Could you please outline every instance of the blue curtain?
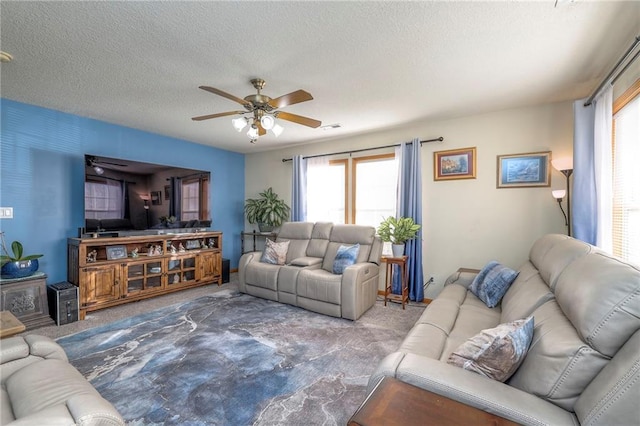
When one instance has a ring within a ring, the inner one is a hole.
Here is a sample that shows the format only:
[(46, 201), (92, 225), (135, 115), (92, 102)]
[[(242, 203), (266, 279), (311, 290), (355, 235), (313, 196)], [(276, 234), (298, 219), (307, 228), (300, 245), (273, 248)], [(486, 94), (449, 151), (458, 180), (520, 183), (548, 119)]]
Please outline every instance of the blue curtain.
[[(420, 139), (415, 139), (410, 143), (402, 143), (399, 149), (401, 153), (398, 181), (398, 194), (397, 217), (410, 217), (418, 224), (422, 224), (422, 213), (421, 162)], [(408, 256), (407, 269), (409, 280), (409, 300), (420, 302), (424, 299), (422, 256), (422, 226), (416, 238), (408, 241), (405, 246), (405, 255)]]
[(585, 107), (586, 98), (574, 102), (573, 106), (574, 112), (574, 140), (573, 149), (574, 162), (572, 201), (572, 236), (588, 243), (595, 245), (597, 236), (597, 203), (594, 156), (594, 140), (595, 108), (594, 104)]
[(292, 162), (293, 162), (292, 184), (291, 217), (291, 221), (306, 221), (306, 162), (301, 155), (293, 156)]

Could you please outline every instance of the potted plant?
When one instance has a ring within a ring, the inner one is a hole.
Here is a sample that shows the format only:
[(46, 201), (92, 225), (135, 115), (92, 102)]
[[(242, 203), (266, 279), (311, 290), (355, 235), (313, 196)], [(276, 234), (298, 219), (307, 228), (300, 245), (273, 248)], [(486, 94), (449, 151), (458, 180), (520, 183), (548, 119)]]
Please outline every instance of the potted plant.
[(281, 226), (283, 222), (289, 218), (290, 208), (270, 187), (260, 193), (260, 198), (252, 199), (247, 199), (244, 209), (248, 222), (252, 224), (257, 223), (260, 232), (270, 232), (275, 228)]
[(0, 273), (2, 277), (11, 279), (27, 277), (33, 274), (38, 270), (39, 264), (37, 259), (43, 256), (42, 254), (27, 255), (23, 255), (23, 245), (18, 241), (13, 241), (11, 245), (12, 251), (12, 255), (10, 255), (4, 240), (4, 233), (0, 233), (2, 244), (2, 254), (0, 254), (0, 262), (2, 266)]
[(392, 216), (389, 216), (382, 221), (377, 230), (378, 234), (382, 241), (392, 243), (392, 248), (394, 257), (399, 257), (403, 255), (404, 251), (405, 242), (416, 237), (418, 231), (421, 227), (421, 225), (415, 223), (412, 218), (404, 217), (396, 218)]

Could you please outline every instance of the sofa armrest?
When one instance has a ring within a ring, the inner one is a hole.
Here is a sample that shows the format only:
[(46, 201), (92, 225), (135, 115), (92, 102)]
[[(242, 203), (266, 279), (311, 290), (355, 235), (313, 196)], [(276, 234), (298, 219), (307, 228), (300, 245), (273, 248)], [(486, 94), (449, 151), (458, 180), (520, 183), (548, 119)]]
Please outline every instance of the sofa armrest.
[(48, 337), (37, 335), (27, 335), (25, 336), (16, 336), (3, 340), (0, 346), (0, 364), (4, 364), (31, 356), (47, 359), (52, 358), (67, 361), (67, 357), (63, 349), (54, 341)]
[(301, 257), (291, 260), (290, 265), (294, 266), (305, 267), (316, 266), (320, 267), (323, 261), (323, 258), (316, 257), (304, 256), (305, 257)]
[(349, 266), (343, 271), (341, 286), (341, 303), (342, 317), (347, 319), (356, 320), (374, 304), (377, 297), (379, 266), (374, 263), (365, 262)]
[(400, 380), (460, 402), (525, 425), (578, 425), (579, 423), (575, 415), (549, 402), (501, 382), (495, 381), (475, 373), (464, 370), (441, 361), (413, 354), (396, 355), (392, 360), (397, 366), (395, 377)]
[(242, 255), (239, 261), (238, 268), (238, 286), (240, 292), (246, 293), (245, 271), (248, 264), (255, 262), (259, 262), (261, 258), (262, 252), (258, 251), (249, 252)]
[(448, 277), (444, 284), (444, 286), (455, 283), (461, 285), (466, 288), (470, 288), (469, 287), (480, 270), (476, 269), (466, 268), (460, 268)]

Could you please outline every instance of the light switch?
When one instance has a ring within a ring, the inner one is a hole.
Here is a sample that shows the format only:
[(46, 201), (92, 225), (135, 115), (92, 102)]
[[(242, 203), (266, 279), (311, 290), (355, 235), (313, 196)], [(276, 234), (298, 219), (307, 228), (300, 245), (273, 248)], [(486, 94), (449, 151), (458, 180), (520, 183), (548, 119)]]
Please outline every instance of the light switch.
[(6, 219), (13, 218), (13, 207), (0, 207), (0, 219)]

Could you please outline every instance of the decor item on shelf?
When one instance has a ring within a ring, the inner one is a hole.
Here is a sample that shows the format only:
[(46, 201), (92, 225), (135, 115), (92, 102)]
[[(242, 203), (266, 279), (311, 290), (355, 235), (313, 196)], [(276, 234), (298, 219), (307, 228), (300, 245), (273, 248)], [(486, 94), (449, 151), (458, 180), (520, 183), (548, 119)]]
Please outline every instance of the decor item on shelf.
[(270, 232), (275, 228), (279, 227), (289, 218), (290, 208), (270, 187), (260, 193), (260, 198), (252, 199), (247, 199), (244, 209), (248, 222), (252, 224), (257, 223), (259, 228), (260, 232)]
[(566, 178), (566, 185), (567, 207), (566, 221), (567, 229), (567, 235), (571, 236), (572, 232), (571, 225), (571, 213), (570, 190), (570, 177), (573, 171), (573, 157), (564, 157), (557, 159), (551, 161), (552, 166), (557, 170), (561, 172)]
[(415, 223), (413, 219), (408, 217), (403, 217), (397, 218), (390, 216), (382, 221), (377, 230), (377, 232), (383, 242), (392, 242), (393, 257), (400, 257), (403, 255), (405, 242), (416, 237), (417, 233), (421, 227), (421, 225)]
[(266, 134), (269, 129), (277, 138), (284, 129), (276, 122), (276, 118), (289, 121), (309, 127), (316, 128), (321, 126), (321, 121), (294, 114), (277, 110), (286, 106), (312, 100), (312, 95), (302, 89), (273, 99), (260, 93), (266, 84), (264, 80), (257, 78), (250, 81), (256, 90), (258, 94), (249, 95), (242, 99), (218, 89), (207, 86), (200, 86), (199, 88), (214, 94), (227, 98), (240, 104), (244, 107), (246, 111), (232, 111), (193, 117), (192, 120), (199, 121), (233, 115), (242, 115), (232, 120), (233, 127), (240, 133), (248, 124), (249, 128), (247, 134), (251, 143), (255, 143), (259, 136)]
[(86, 261), (89, 263), (93, 263), (97, 261), (97, 252), (96, 250), (92, 250), (87, 254)]
[(2, 278), (6, 278), (13, 279), (26, 277), (32, 275), (38, 270), (39, 264), (38, 259), (44, 255), (40, 254), (28, 255), (23, 255), (23, 245), (18, 241), (13, 241), (11, 247), (13, 256), (10, 255), (4, 240), (4, 232), (0, 232), (3, 253), (0, 255), (0, 259), (2, 266), (0, 271)]

